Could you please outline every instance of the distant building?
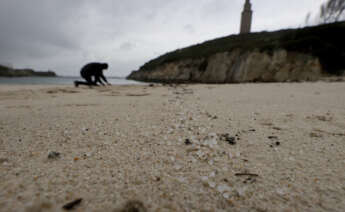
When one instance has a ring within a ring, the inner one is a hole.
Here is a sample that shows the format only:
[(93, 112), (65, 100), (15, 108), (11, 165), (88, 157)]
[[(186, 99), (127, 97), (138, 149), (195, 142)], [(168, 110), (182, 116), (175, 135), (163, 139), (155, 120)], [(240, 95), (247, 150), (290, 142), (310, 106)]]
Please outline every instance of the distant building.
[(251, 9), (251, 5), (250, 0), (246, 0), (244, 7), (244, 9), (242, 13), (241, 21), (240, 34), (249, 33), (251, 32), (252, 14), (253, 12)]

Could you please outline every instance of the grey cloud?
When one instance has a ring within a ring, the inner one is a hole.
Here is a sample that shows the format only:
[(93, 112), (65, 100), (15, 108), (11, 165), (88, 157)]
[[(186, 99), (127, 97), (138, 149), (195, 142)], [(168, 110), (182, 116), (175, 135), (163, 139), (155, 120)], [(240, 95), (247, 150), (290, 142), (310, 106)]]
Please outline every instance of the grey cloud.
[[(0, 58), (23, 57), (27, 57), (31, 58), (40, 57), (48, 57), (56, 53), (55, 52), (64, 49), (73, 49), (78, 48), (78, 39), (76, 35), (78, 33), (75, 29), (71, 21), (75, 14), (75, 11), (65, 5), (70, 1), (50, 1), (30, 0), (28, 4), (18, 0), (2, 0), (0, 4), (0, 28), (2, 32), (1, 34), (0, 43), (1, 48), (7, 51), (0, 51)], [(75, 7), (81, 6), (75, 3), (70, 6)]]
[(120, 45), (120, 50), (129, 51), (133, 49), (134, 47), (135, 49), (135, 44), (130, 42), (125, 42)]
[[(240, 14), (245, 0), (176, 0), (172, 1), (152, 0), (130, 0), (126, 1), (112, 0), (0, 0), (0, 61), (10, 63), (15, 66), (28, 67), (39, 69), (52, 69), (63, 75), (77, 75), (81, 66), (90, 61), (108, 61), (112, 68), (109, 72), (113, 75), (125, 76), (132, 70), (160, 54), (217, 37), (238, 33)], [(252, 0), (254, 12), (253, 28), (255, 31), (276, 29), (291, 26), (297, 26), (303, 22), (305, 15), (323, 0), (294, 0), (286, 1), (264, 0)]]
[(191, 34), (194, 34), (196, 30), (195, 29), (193, 25), (189, 24), (188, 24), (183, 27), (185, 31)]

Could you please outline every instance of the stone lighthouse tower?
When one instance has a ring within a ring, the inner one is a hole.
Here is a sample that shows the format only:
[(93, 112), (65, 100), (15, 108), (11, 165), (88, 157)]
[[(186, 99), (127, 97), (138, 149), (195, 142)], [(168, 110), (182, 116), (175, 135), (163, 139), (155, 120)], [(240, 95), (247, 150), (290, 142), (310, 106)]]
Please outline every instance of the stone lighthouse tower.
[(244, 9), (242, 13), (241, 21), (240, 34), (249, 33), (250, 33), (251, 29), (252, 17), (252, 13), (250, 0), (246, 0), (244, 7)]

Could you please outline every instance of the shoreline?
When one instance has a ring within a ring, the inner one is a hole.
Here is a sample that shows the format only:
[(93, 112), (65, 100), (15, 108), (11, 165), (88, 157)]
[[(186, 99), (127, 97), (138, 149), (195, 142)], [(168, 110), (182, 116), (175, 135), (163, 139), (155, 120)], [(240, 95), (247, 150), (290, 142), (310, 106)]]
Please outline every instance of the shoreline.
[[(80, 77), (23, 77), (5, 78), (1, 78), (0, 76), (0, 85), (16, 85), (20, 86), (21, 85), (52, 85), (50, 86), (59, 85), (64, 85), (68, 86), (69, 85), (73, 85), (74, 80), (82, 80), (82, 78)], [(114, 85), (119, 84), (119, 85), (124, 84), (143, 84), (145, 83), (124, 79), (126, 78), (112, 77), (108, 77), (108, 81)]]

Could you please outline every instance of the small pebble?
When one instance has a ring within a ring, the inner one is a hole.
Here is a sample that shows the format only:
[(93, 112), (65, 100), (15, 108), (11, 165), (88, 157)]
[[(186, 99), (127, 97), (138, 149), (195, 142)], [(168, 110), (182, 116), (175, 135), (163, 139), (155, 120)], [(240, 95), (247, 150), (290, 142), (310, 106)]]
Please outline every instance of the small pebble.
[(235, 145), (236, 143), (235, 138), (233, 137), (229, 137), (225, 140), (231, 145)]
[(10, 161), (6, 158), (0, 158), (0, 164), (9, 162)]
[(174, 170), (179, 170), (183, 167), (181, 165), (177, 164), (176, 164), (174, 168), (176, 169)]
[(185, 145), (191, 145), (193, 143), (189, 140), (191, 139), (186, 139), (185, 141)]
[(211, 188), (215, 188), (216, 187), (216, 183), (214, 182), (209, 181), (208, 184)]
[(230, 191), (230, 187), (224, 184), (220, 185), (217, 187), (218, 192), (222, 193), (226, 191)]
[(62, 208), (65, 210), (71, 210), (75, 208), (77, 206), (81, 204), (82, 200), (81, 198), (79, 199), (77, 199), (69, 203), (65, 204)]
[(83, 157), (84, 155), (84, 158), (91, 157), (91, 153), (84, 153)]
[(48, 154), (48, 159), (56, 159), (60, 158), (60, 155), (62, 155), (58, 152), (53, 151)]
[(227, 133), (225, 134), (220, 135), (221, 138), (231, 145), (235, 145), (236, 143), (236, 138), (234, 137), (232, 137)]
[(229, 199), (230, 198), (230, 194), (228, 193), (224, 193), (223, 196), (225, 199)]

